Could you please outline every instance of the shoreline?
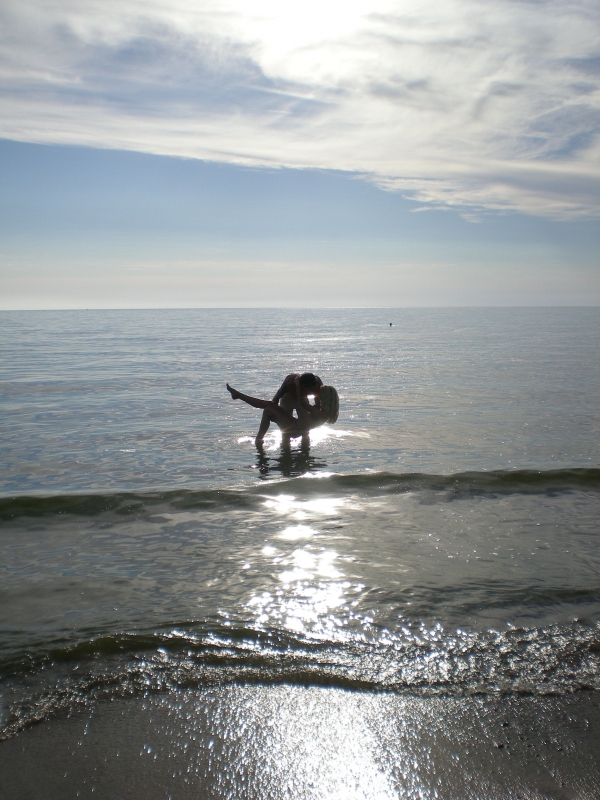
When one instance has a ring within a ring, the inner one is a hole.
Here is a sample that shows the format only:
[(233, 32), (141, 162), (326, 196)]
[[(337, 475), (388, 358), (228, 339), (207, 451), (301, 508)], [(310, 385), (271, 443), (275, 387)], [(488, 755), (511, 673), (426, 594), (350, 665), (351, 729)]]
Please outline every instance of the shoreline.
[(116, 798), (253, 798), (388, 797), (597, 798), (600, 775), (597, 743), (600, 737), (600, 693), (585, 691), (562, 697), (512, 696), (508, 697), (432, 698), (368, 693), (329, 688), (231, 684), (216, 688), (186, 689), (128, 699), (114, 699), (68, 716), (60, 715), (31, 727), (0, 744), (0, 800), (50, 800), (73, 797)]

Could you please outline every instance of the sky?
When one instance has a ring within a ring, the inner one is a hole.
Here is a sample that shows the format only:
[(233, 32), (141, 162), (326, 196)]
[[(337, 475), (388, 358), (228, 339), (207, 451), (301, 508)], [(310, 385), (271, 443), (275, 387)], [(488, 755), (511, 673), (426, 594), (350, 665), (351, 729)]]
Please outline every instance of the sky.
[(600, 6), (596, 0), (357, 0), (292, 3), (281, 0), (118, 0), (4, 0), (0, 9), (0, 307), (4, 309), (236, 306), (363, 306), (600, 305)]

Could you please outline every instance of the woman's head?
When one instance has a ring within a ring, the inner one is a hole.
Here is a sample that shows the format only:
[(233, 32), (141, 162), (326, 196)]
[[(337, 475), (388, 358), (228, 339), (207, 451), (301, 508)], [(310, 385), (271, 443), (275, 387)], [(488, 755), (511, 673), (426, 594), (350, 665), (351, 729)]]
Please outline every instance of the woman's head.
[(332, 424), (337, 421), (339, 413), (339, 397), (335, 388), (331, 386), (321, 386), (320, 397), (320, 402), (321, 410), (326, 417), (328, 423)]

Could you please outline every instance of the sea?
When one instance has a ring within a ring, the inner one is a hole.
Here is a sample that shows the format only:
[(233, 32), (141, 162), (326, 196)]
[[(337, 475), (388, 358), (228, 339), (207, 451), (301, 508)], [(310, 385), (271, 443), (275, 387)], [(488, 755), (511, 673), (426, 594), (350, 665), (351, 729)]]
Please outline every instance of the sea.
[[(251, 309), (16, 311), (0, 315), (2, 431), (0, 457), (0, 797), (293, 798), (600, 797), (600, 308), (587, 308)], [(340, 419), (311, 432), (310, 447), (284, 448), (275, 425), (258, 451), (254, 443), (261, 412), (229, 397), (225, 383), (256, 397), (272, 398), (287, 373), (311, 371), (340, 392)]]

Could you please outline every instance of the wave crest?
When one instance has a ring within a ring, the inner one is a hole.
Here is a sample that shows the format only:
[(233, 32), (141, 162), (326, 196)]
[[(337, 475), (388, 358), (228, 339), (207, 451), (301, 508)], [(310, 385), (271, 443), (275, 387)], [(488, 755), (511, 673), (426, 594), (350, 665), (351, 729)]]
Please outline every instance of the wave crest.
[(467, 472), (451, 474), (395, 473), (390, 472), (328, 475), (317, 482), (309, 475), (282, 481), (262, 482), (239, 489), (173, 490), (159, 492), (137, 493), (126, 492), (16, 496), (0, 498), (0, 520), (6, 522), (22, 517), (35, 517), (65, 515), (92, 517), (108, 514), (127, 516), (171, 510), (207, 510), (231, 507), (255, 507), (266, 497), (281, 494), (282, 488), (299, 496), (320, 496), (331, 493), (373, 495), (412, 492), (427, 492), (440, 495), (444, 499), (467, 495), (556, 494), (577, 491), (600, 493), (600, 468), (571, 468), (555, 470), (522, 470)]

